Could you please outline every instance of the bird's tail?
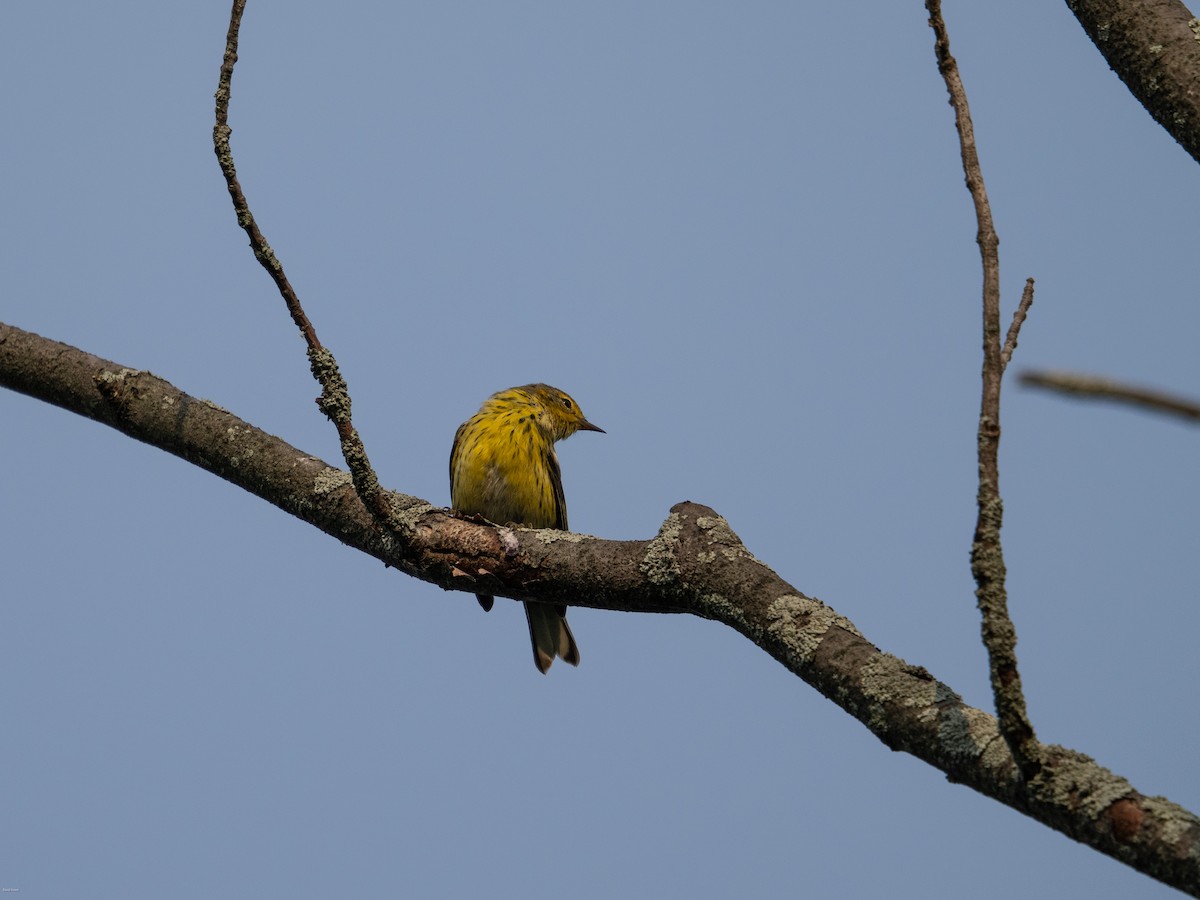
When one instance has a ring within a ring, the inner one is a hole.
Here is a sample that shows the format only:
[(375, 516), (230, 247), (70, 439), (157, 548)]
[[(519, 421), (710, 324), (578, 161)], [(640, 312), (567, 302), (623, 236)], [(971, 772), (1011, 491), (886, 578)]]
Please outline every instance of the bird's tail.
[(524, 605), (529, 626), (535, 665), (542, 674), (547, 672), (556, 656), (568, 663), (577, 666), (580, 660), (579, 650), (566, 620), (566, 607), (526, 602)]

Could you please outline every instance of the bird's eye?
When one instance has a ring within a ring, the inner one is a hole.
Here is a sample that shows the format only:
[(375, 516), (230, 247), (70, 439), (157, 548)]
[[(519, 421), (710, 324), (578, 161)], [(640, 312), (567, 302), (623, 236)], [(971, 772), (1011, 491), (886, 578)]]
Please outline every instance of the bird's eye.
[(562, 402), (567, 409), (573, 409), (573, 403), (569, 397), (563, 396), (561, 398)]

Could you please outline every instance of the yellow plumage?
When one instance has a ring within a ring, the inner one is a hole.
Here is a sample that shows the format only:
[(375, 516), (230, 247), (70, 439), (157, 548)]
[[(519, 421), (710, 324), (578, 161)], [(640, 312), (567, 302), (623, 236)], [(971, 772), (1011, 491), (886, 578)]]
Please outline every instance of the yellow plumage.
[[(451, 500), (455, 511), (467, 514), (479, 514), (493, 523), (568, 530), (566, 506), (554, 443), (582, 430), (604, 431), (586, 420), (575, 401), (564, 392), (544, 384), (530, 384), (498, 392), (486, 400), (478, 412), (457, 429), (450, 457)], [(565, 618), (567, 607), (525, 602), (536, 667), (545, 674), (556, 656), (575, 666), (579, 664), (579, 651)], [(490, 610), (494, 599), (485, 595), (476, 595), (483, 609)]]

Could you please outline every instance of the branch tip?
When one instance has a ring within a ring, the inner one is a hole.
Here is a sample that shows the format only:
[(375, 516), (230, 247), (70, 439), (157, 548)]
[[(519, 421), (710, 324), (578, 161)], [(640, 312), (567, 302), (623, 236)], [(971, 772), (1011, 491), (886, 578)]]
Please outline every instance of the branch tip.
[(1034, 299), (1034, 278), (1027, 278), (1020, 302), (1015, 313), (1006, 338), (1004, 346), (1001, 352), (1001, 361), (1002, 369), (1006, 369), (1017, 346), (1020, 329), (1024, 323)]

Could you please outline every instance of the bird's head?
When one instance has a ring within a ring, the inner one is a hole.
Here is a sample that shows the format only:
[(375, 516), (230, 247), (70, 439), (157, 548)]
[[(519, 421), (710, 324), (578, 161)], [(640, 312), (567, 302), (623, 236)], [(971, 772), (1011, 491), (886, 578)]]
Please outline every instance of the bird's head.
[(594, 431), (604, 433), (602, 429), (588, 421), (573, 398), (565, 392), (551, 386), (539, 383), (524, 386), (518, 389), (527, 395), (536, 411), (539, 423), (544, 430), (556, 441), (564, 439), (581, 430)]

